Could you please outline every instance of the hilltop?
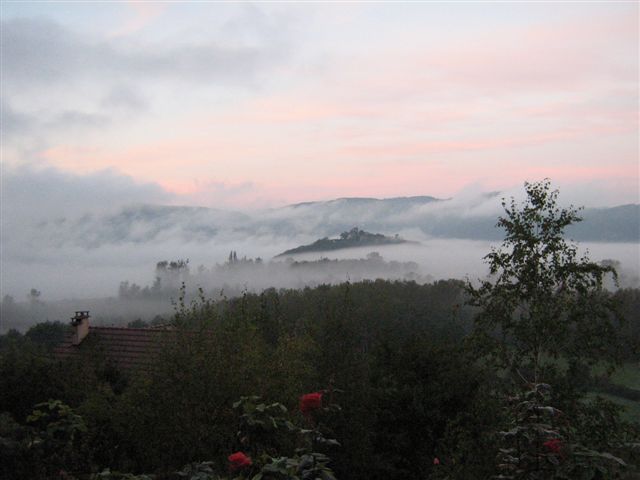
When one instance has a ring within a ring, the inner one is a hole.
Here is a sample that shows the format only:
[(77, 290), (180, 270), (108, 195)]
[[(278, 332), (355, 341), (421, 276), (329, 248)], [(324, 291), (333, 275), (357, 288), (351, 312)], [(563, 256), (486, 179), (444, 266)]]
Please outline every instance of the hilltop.
[(313, 252), (319, 252), (336, 250), (350, 248), (370, 246), (377, 246), (406, 243), (408, 242), (397, 235), (390, 237), (377, 233), (370, 233), (359, 229), (355, 227), (348, 231), (342, 232), (338, 238), (330, 238), (326, 237), (315, 241), (314, 243), (307, 245), (303, 245), (286, 251), (276, 256), (275, 258), (289, 255)]

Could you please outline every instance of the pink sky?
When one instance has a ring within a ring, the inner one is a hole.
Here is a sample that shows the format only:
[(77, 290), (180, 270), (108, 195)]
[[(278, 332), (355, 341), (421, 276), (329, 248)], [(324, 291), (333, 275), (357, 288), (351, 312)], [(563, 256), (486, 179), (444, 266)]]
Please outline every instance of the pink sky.
[(562, 184), (590, 185), (600, 182), (621, 203), (638, 202), (638, 3), (628, 2), (549, 4), (411, 4), (311, 5), (141, 4), (91, 5), (28, 4), (4, 9), (3, 86), (3, 121), (15, 125), (3, 139), (2, 161), (7, 165), (41, 164), (81, 175), (107, 169), (133, 177), (136, 181), (157, 183), (187, 203), (234, 206), (268, 205), (349, 196), (453, 195), (471, 183), (495, 190), (547, 177)]

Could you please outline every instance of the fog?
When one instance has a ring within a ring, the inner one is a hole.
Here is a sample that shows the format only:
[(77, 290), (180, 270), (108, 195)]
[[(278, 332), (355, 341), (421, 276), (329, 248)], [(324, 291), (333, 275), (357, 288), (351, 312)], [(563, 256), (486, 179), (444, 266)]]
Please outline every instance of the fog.
[[(436, 280), (454, 278), (462, 279), (468, 277), (472, 279), (487, 276), (488, 270), (483, 257), (490, 252), (491, 247), (498, 247), (500, 242), (447, 239), (421, 238), (418, 245), (410, 244), (392, 245), (377, 250), (386, 259), (402, 262), (415, 262), (419, 265), (421, 274), (429, 276)], [(579, 254), (587, 253), (592, 261), (598, 262), (609, 259), (614, 259), (620, 262), (619, 266), (622, 286), (633, 287), (639, 286), (640, 264), (640, 248), (638, 244), (628, 243), (589, 243), (580, 243)], [(372, 249), (356, 248), (337, 251), (323, 254), (332, 258), (345, 258), (364, 257), (366, 253)], [(295, 257), (309, 260), (318, 257), (318, 255), (304, 254)]]
[[(23, 234), (4, 242), (2, 262), (2, 296), (9, 295), (21, 302), (32, 287), (42, 291), (42, 300), (58, 300), (66, 298), (84, 298), (116, 295), (119, 283), (126, 280), (143, 286), (153, 282), (156, 263), (163, 260), (188, 260), (193, 272), (201, 265), (208, 269), (227, 260), (230, 251), (235, 251), (239, 257), (260, 258), (266, 262), (287, 249), (312, 242), (318, 238), (337, 235), (340, 231), (327, 232), (318, 228), (297, 234), (277, 235), (278, 222), (274, 222), (271, 234), (249, 232), (248, 224), (241, 230), (218, 223), (216, 235), (188, 241), (184, 229), (170, 228), (150, 237), (115, 239), (100, 238), (100, 242), (87, 242), (87, 236), (75, 239), (73, 225), (68, 231), (61, 227), (47, 231), (42, 226), (15, 232)], [(418, 266), (417, 274), (436, 279), (474, 277), (482, 276), (487, 271), (482, 259), (498, 241), (445, 238), (436, 238), (426, 235), (419, 228), (389, 230), (369, 229), (375, 233), (398, 234), (404, 238), (419, 243), (369, 248), (354, 248), (324, 253), (297, 255), (295, 260), (316, 260), (322, 256), (333, 259), (362, 258), (375, 250), (388, 261), (415, 262)], [(627, 284), (633, 284), (632, 279), (639, 276), (640, 254), (637, 242), (581, 242), (580, 247), (588, 252), (592, 260), (614, 259), (620, 262)], [(217, 279), (219, 286), (233, 281), (252, 289), (268, 287), (288, 287), (299, 286), (300, 278), (290, 278), (280, 269), (276, 277), (271, 276), (265, 281), (257, 279), (256, 272), (247, 272), (247, 278)], [(371, 272), (368, 278), (386, 275), (382, 272)], [(133, 225), (132, 230), (143, 231), (145, 226)], [(264, 224), (257, 229), (266, 231)], [(290, 230), (288, 223), (283, 229)], [(322, 280), (314, 277), (314, 282)]]
[[(156, 264), (161, 261), (189, 260), (189, 275), (183, 277), (189, 290), (201, 286), (209, 296), (270, 288), (299, 288), (303, 286), (380, 278), (413, 280), (423, 282), (452, 278), (480, 278), (488, 273), (483, 258), (505, 233), (495, 228), (502, 197), (522, 197), (522, 188), (500, 193), (488, 193), (471, 186), (452, 199), (413, 197), (380, 200), (368, 198), (341, 199), (248, 211), (178, 206), (182, 199), (153, 184), (142, 184), (110, 171), (81, 176), (36, 167), (2, 168), (0, 296), (11, 296), (17, 305), (26, 304), (32, 288), (41, 292), (35, 305), (31, 297), (31, 319), (66, 318), (73, 309), (87, 308), (103, 312), (103, 318), (130, 318), (168, 312), (178, 284), (153, 298), (134, 298), (126, 305), (104, 299), (119, 297), (121, 282), (152, 288), (157, 275)], [(586, 209), (583, 213), (585, 220), (567, 232), (594, 261), (618, 260), (622, 286), (638, 286), (640, 273), (640, 205), (634, 204), (614, 207)], [(293, 264), (285, 258), (273, 258), (284, 251), (326, 237), (333, 237), (355, 226), (372, 233), (399, 236), (414, 243), (299, 255), (294, 260), (311, 264)], [(262, 259), (236, 263), (230, 268), (226, 263), (232, 250), (239, 259)], [(320, 258), (358, 261), (331, 262)], [(560, 196), (563, 207), (570, 201)], [(579, 199), (576, 189), (571, 196)]]
[[(268, 266), (274, 256), (292, 246), (309, 242), (305, 235), (286, 241), (269, 237), (252, 237), (242, 240), (181, 243), (161, 242), (139, 245), (125, 244), (104, 246), (97, 248), (70, 247), (39, 251), (37, 257), (30, 259), (22, 257), (6, 258), (3, 264), (3, 295), (11, 295), (18, 301), (25, 300), (30, 288), (37, 288), (45, 301), (72, 298), (104, 297), (117, 295), (120, 282), (127, 281), (143, 286), (153, 284), (156, 264), (160, 260), (188, 259), (191, 271), (195, 273), (200, 265), (209, 270), (226, 262), (231, 251), (237, 252), (238, 257), (261, 258)], [(294, 256), (297, 261), (313, 261), (324, 257), (331, 259), (363, 259), (372, 252), (378, 252), (386, 261), (415, 262), (417, 266), (414, 273), (426, 279), (471, 278), (484, 276), (488, 272), (482, 258), (500, 242), (427, 238), (417, 232), (400, 232), (404, 237), (420, 243), (345, 249), (323, 253), (308, 253)], [(382, 269), (359, 273), (359, 278), (352, 272), (338, 270), (334, 272), (323, 271), (314, 276), (308, 271), (308, 280), (281, 267), (262, 273), (254, 268), (235, 272), (218, 272), (212, 275), (206, 286), (211, 290), (227, 285), (243, 286), (250, 290), (272, 287), (298, 287), (304, 284), (353, 280), (364, 278), (392, 277)], [(638, 286), (640, 255), (638, 245), (631, 243), (580, 243), (581, 251), (588, 251), (593, 262), (613, 258), (621, 263), (621, 277), (624, 286)], [(280, 260), (275, 264), (283, 264), (286, 260)]]

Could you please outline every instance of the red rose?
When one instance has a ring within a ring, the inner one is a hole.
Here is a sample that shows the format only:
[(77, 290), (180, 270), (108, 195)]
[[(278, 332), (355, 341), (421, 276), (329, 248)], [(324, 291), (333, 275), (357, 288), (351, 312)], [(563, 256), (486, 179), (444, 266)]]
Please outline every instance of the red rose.
[(553, 453), (556, 454), (561, 454), (562, 444), (561, 440), (556, 438), (557, 439), (552, 439), (547, 441), (543, 443), (543, 445), (548, 451)]
[(306, 415), (315, 410), (322, 408), (322, 392), (316, 392), (303, 395), (300, 399), (300, 411)]
[(237, 452), (229, 455), (228, 460), (230, 463), (230, 469), (233, 471), (241, 470), (252, 465), (252, 459), (246, 455), (242, 452)]

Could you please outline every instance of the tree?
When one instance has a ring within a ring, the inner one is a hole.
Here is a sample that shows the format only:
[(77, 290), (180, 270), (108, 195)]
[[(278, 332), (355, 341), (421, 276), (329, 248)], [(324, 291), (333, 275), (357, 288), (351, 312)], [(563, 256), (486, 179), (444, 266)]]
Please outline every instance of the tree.
[(2, 302), (1, 302), (3, 307), (13, 308), (15, 305), (15, 300), (12, 296), (7, 294), (7, 295), (4, 296)]
[(616, 357), (616, 322), (621, 320), (616, 314), (612, 297), (603, 287), (603, 281), (609, 272), (616, 278), (615, 270), (610, 266), (599, 265), (589, 260), (587, 254), (579, 256), (577, 245), (565, 239), (564, 228), (581, 220), (575, 207), (561, 208), (557, 205), (558, 190), (550, 190), (550, 181), (525, 183), (527, 199), (520, 205), (512, 198), (509, 204), (503, 199), (502, 204), (506, 215), (499, 218), (497, 225), (507, 231), (503, 244), (484, 257), (494, 281), (484, 280), (478, 288), (468, 281), (467, 286), (471, 304), (481, 309), (475, 321), (474, 337), (479, 348), (499, 361), (499, 365), (514, 372), (529, 372), (535, 384), (543, 380), (545, 364), (561, 356), (572, 364), (578, 361), (610, 360)]
[(26, 332), (25, 337), (31, 340), (34, 344), (39, 345), (48, 350), (52, 350), (56, 346), (64, 340), (66, 332), (69, 328), (68, 324), (63, 323), (59, 321), (52, 322), (50, 321), (46, 321), (33, 326)]
[(34, 288), (33, 287), (27, 295), (27, 299), (31, 305), (36, 305), (40, 302), (41, 292), (38, 290)]

